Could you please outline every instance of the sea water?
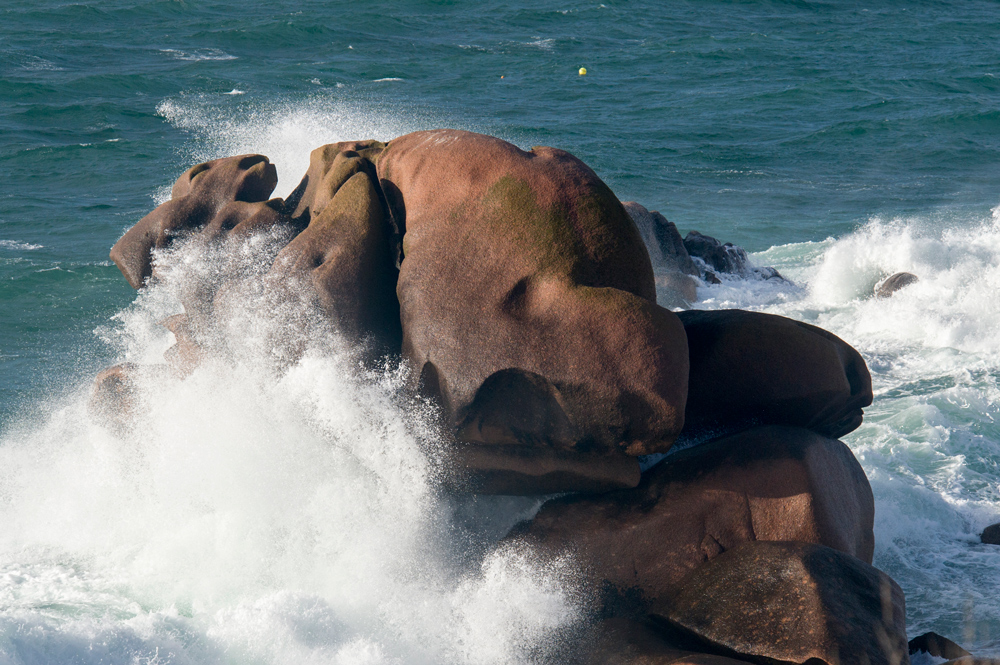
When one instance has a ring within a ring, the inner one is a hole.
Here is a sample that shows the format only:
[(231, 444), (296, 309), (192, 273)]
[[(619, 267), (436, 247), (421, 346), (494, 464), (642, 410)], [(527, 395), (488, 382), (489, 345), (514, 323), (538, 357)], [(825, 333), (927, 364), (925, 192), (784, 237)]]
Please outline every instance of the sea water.
[[(455, 498), (438, 489), (443, 464), (433, 406), (405, 395), (406, 367), (368, 365), (316, 313), (261, 286), (260, 277), (281, 239), (264, 237), (217, 252), (182, 244), (156, 258), (167, 279), (137, 296), (106, 256), (126, 228), (168, 196), (172, 179), (197, 160), (260, 151), (278, 165), (278, 196), (289, 193), (306, 169), (310, 149), (334, 140), (393, 137), (419, 128), (455, 127), (494, 134), (524, 147), (541, 144), (568, 149), (592, 166), (623, 200), (638, 200), (679, 225), (746, 246), (755, 265), (776, 267), (788, 281), (733, 279), (699, 289), (695, 308), (737, 307), (780, 314), (826, 327), (859, 349), (872, 372), (876, 398), (861, 428), (844, 438), (866, 469), (876, 497), (876, 562), (906, 591), (909, 634), (934, 629), (980, 654), (1000, 654), (1000, 548), (977, 542), (983, 526), (1000, 521), (1000, 213), (1000, 55), (995, 43), (1000, 14), (993, 3), (707, 2), (260, 2), (149, 0), (43, 0), (0, 5), (0, 624), (0, 660), (12, 663), (524, 663), (557, 660), (594, 610), (571, 559), (542, 559), (530, 550), (498, 544), (510, 526), (538, 509), (537, 499)], [(174, 338), (159, 322), (178, 311), (185, 290), (231, 285), (207, 336), (211, 357), (186, 378), (164, 372), (162, 355)], [(88, 409), (90, 382), (99, 369), (123, 360), (142, 364), (130, 422), (105, 420)], [(870, 297), (880, 279), (905, 269), (921, 279), (885, 301)]]

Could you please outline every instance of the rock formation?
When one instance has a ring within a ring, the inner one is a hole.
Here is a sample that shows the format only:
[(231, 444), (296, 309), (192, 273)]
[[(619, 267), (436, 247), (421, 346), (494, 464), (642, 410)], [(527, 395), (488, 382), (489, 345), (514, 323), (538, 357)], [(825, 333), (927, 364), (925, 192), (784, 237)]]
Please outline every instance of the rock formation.
[[(287, 200), (268, 199), (277, 182), (275, 168), (260, 154), (226, 158), (194, 166), (175, 182), (171, 197), (123, 235), (110, 254), (136, 289), (157, 278), (154, 254), (181, 237), (226, 251), (228, 239), (270, 234), (276, 259), (253, 276), (293, 304), (329, 321), (346, 339), (375, 355), (399, 359), (411, 369), (412, 391), (437, 402), (442, 416), (440, 438), (452, 453), (445, 487), (453, 491), (531, 495), (571, 493), (549, 502), (509, 537), (527, 540), (541, 553), (574, 555), (598, 604), (598, 620), (577, 648), (578, 662), (611, 665), (781, 663), (905, 665), (907, 656), (902, 593), (889, 578), (872, 567), (872, 491), (855, 457), (837, 438), (857, 427), (873, 395), (865, 361), (844, 341), (817, 327), (776, 316), (734, 310), (675, 314), (661, 306), (688, 307), (701, 280), (718, 281), (717, 271), (759, 278), (779, 277), (776, 270), (752, 268), (742, 249), (692, 231), (685, 240), (663, 216), (634, 203), (622, 204), (592, 170), (570, 154), (547, 147), (526, 152), (495, 138), (451, 129), (411, 133), (390, 141), (353, 141), (322, 146), (312, 153), (308, 173)], [(136, 420), (136, 375), (154, 379), (166, 370), (183, 380), (214, 350), (201, 337), (229, 285), (180, 294), (185, 311), (163, 321), (177, 339), (155, 371), (125, 364), (99, 375), (92, 400), (95, 415), (115, 429)], [(674, 452), (641, 476), (637, 456), (667, 453), (680, 433), (692, 447)], [(672, 301), (657, 305), (657, 285)]]
[(874, 293), (876, 298), (886, 298), (890, 297), (897, 291), (920, 280), (917, 276), (908, 272), (897, 272), (886, 278), (875, 287)]
[(981, 542), (987, 544), (1000, 545), (1000, 522), (989, 526), (985, 528), (981, 535)]

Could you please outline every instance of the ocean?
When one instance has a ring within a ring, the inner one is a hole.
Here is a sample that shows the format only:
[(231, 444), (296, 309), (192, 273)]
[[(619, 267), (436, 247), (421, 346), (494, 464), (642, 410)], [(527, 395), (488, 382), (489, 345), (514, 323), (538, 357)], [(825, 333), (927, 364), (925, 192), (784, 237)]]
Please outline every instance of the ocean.
[[(449, 496), (438, 489), (434, 410), (405, 396), (403, 368), (360, 369), (353, 349), (324, 327), (249, 290), (243, 308), (217, 324), (226, 350), (184, 380), (149, 373), (142, 385), (149, 412), (139, 425), (110, 430), (86, 409), (95, 372), (119, 361), (158, 363), (173, 337), (157, 322), (179, 310), (178, 294), (199, 280), (255, 274), (275, 249), (266, 238), (227, 258), (181, 246), (159, 258), (170, 281), (136, 295), (107, 256), (124, 231), (168, 196), (171, 182), (193, 162), (258, 151), (277, 164), (280, 196), (298, 184), (312, 148), (338, 140), (393, 137), (418, 129), (453, 127), (496, 135), (520, 146), (549, 145), (570, 151), (595, 169), (622, 200), (636, 200), (678, 224), (744, 246), (755, 265), (776, 267), (788, 282), (727, 278), (699, 289), (695, 308), (737, 307), (780, 314), (825, 327), (858, 348), (871, 368), (876, 398), (859, 429), (845, 437), (869, 476), (876, 500), (876, 563), (904, 588), (910, 637), (934, 629), (978, 654), (1000, 656), (1000, 548), (979, 543), (981, 529), (1000, 520), (1000, 10), (996, 2), (646, 2), (375, 0), (367, 2), (184, 0), (2, 0), (0, 9), (0, 662), (106, 664), (485, 664), (547, 662), (592, 610), (570, 559), (540, 562), (528, 549), (495, 545), (510, 526), (537, 510), (539, 499)], [(870, 297), (879, 279), (905, 269), (920, 279), (887, 301)], [(307, 352), (290, 365), (275, 358), (273, 340), (292, 336)]]

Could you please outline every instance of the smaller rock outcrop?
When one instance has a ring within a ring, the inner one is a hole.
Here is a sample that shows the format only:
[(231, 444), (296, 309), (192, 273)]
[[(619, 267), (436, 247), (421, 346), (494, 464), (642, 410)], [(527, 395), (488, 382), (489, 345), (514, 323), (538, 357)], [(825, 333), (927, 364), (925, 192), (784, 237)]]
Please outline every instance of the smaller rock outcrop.
[(1000, 522), (989, 526), (985, 528), (980, 537), (982, 543), (996, 545), (1000, 545)]
[(883, 280), (875, 287), (874, 292), (875, 297), (880, 298), (886, 298), (890, 297), (899, 290), (911, 284), (918, 282), (919, 278), (914, 274), (907, 272), (898, 272)]
[(654, 267), (698, 277), (699, 271), (690, 257), (683, 240), (676, 226), (657, 211), (651, 211), (635, 201), (628, 201), (621, 203), (637, 227), (648, 249), (651, 262)]
[(657, 211), (650, 211), (637, 202), (627, 201), (622, 204), (637, 227), (649, 253), (654, 269), (658, 305), (670, 308), (686, 308), (697, 299), (698, 278), (701, 273), (688, 254), (680, 234), (675, 225), (670, 222)]
[(905, 624), (905, 603), (902, 589), (887, 575), (852, 556), (821, 545), (793, 542), (773, 542), (755, 541), (725, 552), (690, 574), (672, 595), (651, 610), (651, 616), (661, 622), (662, 631), (700, 646), (701, 651), (761, 662), (846, 664), (897, 665), (909, 663)]
[(743, 274), (747, 269), (749, 262), (746, 250), (731, 243), (722, 243), (713, 237), (702, 234), (697, 231), (692, 231), (683, 239), (683, 244), (689, 255), (701, 259), (707, 266), (720, 273)]
[(925, 653), (938, 658), (955, 659), (973, 655), (954, 642), (934, 632), (928, 632), (911, 639), (908, 644), (908, 652), (910, 656), (920, 653)]
[(738, 310), (691, 311), (678, 313), (687, 333), (691, 367), (684, 430), (690, 436), (726, 433), (753, 425), (780, 424), (800, 426), (837, 439), (861, 425), (864, 408), (871, 404), (873, 397), (870, 374), (863, 359), (857, 351), (835, 335), (815, 326), (774, 315)]
[(277, 183), (276, 169), (264, 155), (243, 155), (219, 159), (196, 165), (184, 173), (174, 184), (171, 199), (156, 208), (126, 232), (112, 248), (110, 255), (132, 287), (138, 289), (152, 273), (152, 249), (169, 246), (182, 232), (205, 228), (209, 237), (231, 232), (238, 233), (258, 231), (288, 219), (283, 215), (284, 203), (281, 199), (267, 200)]
[(702, 279), (711, 284), (721, 284), (718, 274), (725, 274), (748, 278), (763, 280), (773, 279), (786, 281), (774, 267), (754, 267), (750, 261), (746, 251), (741, 247), (729, 242), (723, 243), (715, 238), (692, 230), (682, 241), (690, 257), (698, 260)]

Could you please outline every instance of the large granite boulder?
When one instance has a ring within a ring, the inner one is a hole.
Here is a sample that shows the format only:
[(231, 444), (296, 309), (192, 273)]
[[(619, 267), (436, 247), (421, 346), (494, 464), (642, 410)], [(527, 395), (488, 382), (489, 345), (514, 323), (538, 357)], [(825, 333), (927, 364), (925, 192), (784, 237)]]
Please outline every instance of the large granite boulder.
[(531, 522), (516, 530), (512, 537), (526, 539), (541, 550), (556, 555), (572, 552), (591, 579), (592, 585), (613, 595), (605, 601), (612, 603), (630, 597), (639, 608), (670, 592), (684, 577), (722, 553), (753, 540), (795, 540), (826, 545), (871, 563), (873, 551), (874, 504), (871, 488), (861, 466), (845, 444), (800, 428), (772, 426), (755, 429), (675, 453), (645, 473), (638, 487), (593, 497), (569, 496), (546, 502)]
[[(462, 441), (484, 445), (527, 445), (543, 450), (592, 452), (617, 457), (667, 451), (682, 427), (688, 365), (684, 329), (674, 314), (656, 305), (652, 267), (641, 237), (617, 198), (585, 164), (564, 151), (540, 147), (528, 152), (495, 138), (454, 129), (411, 133), (390, 142), (378, 158), (378, 172), (395, 225), (405, 231), (397, 290), (402, 322), (402, 352), (416, 370), (425, 391), (437, 397)], [(528, 390), (529, 413), (514, 414), (497, 395)]]
[(687, 334), (690, 352), (690, 379), (685, 419), (687, 432), (694, 436), (700, 433), (724, 433), (754, 425), (779, 424), (801, 426), (836, 439), (856, 429), (862, 422), (863, 408), (871, 404), (873, 398), (870, 375), (863, 359), (857, 351), (835, 335), (815, 326), (774, 315), (738, 310), (679, 312)]
[(818, 544), (756, 541), (726, 552), (690, 574), (669, 598), (665, 598), (650, 611), (672, 643), (698, 644), (698, 650), (765, 663), (905, 665), (909, 662), (905, 623), (905, 603), (902, 590), (889, 576), (852, 556)]
[(219, 159), (196, 165), (184, 173), (174, 184), (171, 199), (159, 206), (126, 232), (112, 248), (110, 256), (133, 288), (139, 289), (152, 272), (152, 249), (167, 247), (173, 240), (186, 231), (204, 230), (207, 236), (214, 237), (224, 233), (252, 233), (286, 221), (282, 199), (267, 200), (277, 183), (276, 170), (267, 157), (260, 155), (244, 155)]
[(397, 274), (391, 243), (393, 231), (373, 160), (385, 145), (374, 140), (327, 145), (312, 151), (309, 171), (289, 201), (292, 219), (308, 221), (308, 225), (278, 255), (268, 277), (278, 281), (289, 280), (293, 289), (299, 279), (309, 285), (320, 306), (341, 332), (353, 340), (369, 340), (377, 353), (399, 354), (401, 337), (398, 300), (395, 293)]

